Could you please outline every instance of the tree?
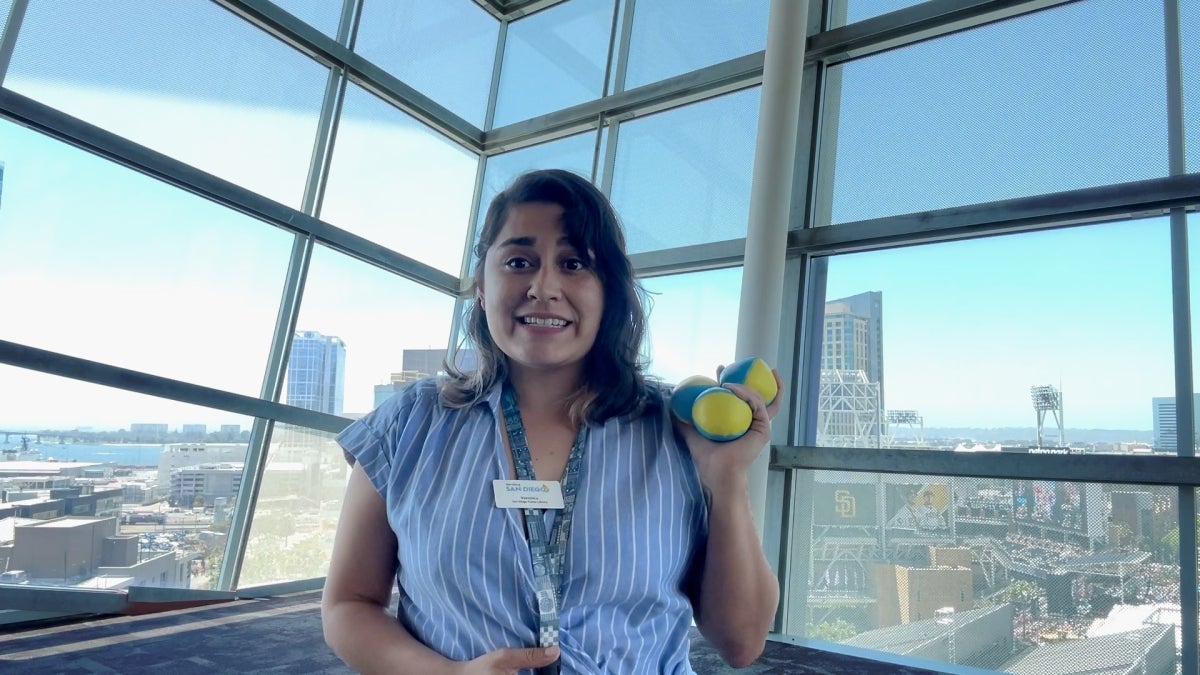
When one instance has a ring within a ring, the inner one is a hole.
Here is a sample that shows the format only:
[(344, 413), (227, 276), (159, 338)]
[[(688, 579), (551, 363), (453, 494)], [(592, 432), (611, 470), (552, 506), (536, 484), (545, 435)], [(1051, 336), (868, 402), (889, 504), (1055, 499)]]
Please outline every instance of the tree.
[[(1177, 524), (1159, 540), (1163, 549), (1173, 563), (1179, 561), (1180, 547), (1180, 532)], [(1197, 542), (1200, 542), (1200, 515), (1198, 515), (1196, 521)]]
[(1042, 591), (1038, 585), (1030, 581), (1024, 580), (1018, 580), (1013, 582), (1000, 593), (1000, 597), (1016, 606), (1018, 610), (1023, 637), (1028, 637), (1028, 630), (1029, 624), (1036, 616), (1035, 610)]
[(808, 624), (806, 632), (809, 637), (832, 642), (841, 642), (850, 639), (860, 632), (854, 624), (842, 618), (839, 618), (831, 622), (823, 622), (816, 625)]

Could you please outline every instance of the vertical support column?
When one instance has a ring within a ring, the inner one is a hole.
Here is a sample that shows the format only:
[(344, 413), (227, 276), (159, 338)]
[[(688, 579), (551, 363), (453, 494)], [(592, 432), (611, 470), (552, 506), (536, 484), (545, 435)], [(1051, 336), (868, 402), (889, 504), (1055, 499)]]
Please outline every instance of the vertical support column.
[[(736, 351), (736, 357), (761, 356), (771, 361), (777, 361), (785, 257), (801, 99), (801, 76), (805, 51), (808, 3), (791, 0), (772, 0), (769, 17), (766, 51), (742, 283)], [(769, 453), (763, 452), (751, 468), (750, 483), (751, 508), (760, 534), (764, 531)]]
[[(1184, 208), (1174, 208), (1170, 214), (1172, 297), (1174, 334), (1177, 452), (1180, 457), (1195, 457), (1195, 405), (1190, 315), (1191, 311), (1187, 216)], [(1193, 487), (1180, 486), (1178, 495), (1181, 629), (1181, 666), (1184, 673), (1200, 672), (1200, 655), (1197, 644), (1200, 634), (1198, 610), (1198, 587), (1196, 520), (1196, 491)], [(1181, 49), (1181, 32), (1178, 0), (1163, 0), (1164, 14), (1169, 168), (1172, 176), (1186, 174), (1186, 160), (1184, 143), (1183, 87)]]
[[(227, 536), (226, 547), (217, 582), (217, 590), (234, 590), (243, 563), (255, 506), (275, 422), (258, 417), (254, 422), (243, 468), (243, 474)], [(260, 397), (272, 401), (277, 400), (281, 393), (285, 370), (295, 328), (314, 244), (312, 236), (295, 235), (287, 272)]]

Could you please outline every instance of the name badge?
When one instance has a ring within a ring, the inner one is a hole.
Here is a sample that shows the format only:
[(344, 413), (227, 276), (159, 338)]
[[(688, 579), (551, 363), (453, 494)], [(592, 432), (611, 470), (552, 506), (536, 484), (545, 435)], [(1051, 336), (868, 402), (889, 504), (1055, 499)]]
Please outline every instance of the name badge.
[(558, 481), (494, 480), (493, 484), (496, 506), (500, 508), (527, 508), (562, 509), (564, 504), (561, 485)]

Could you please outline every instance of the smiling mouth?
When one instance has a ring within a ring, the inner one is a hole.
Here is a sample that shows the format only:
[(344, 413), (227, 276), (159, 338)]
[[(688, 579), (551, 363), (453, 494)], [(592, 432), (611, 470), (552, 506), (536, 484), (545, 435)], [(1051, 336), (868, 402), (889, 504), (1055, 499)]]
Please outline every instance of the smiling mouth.
[(560, 328), (565, 327), (572, 322), (558, 318), (532, 317), (520, 317), (519, 322), (523, 325), (541, 327)]

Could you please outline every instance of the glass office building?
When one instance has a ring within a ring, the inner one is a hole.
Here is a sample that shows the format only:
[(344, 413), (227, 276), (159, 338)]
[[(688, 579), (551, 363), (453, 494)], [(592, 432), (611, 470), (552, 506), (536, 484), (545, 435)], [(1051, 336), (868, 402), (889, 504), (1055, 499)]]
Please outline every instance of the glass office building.
[[(403, 369), (404, 350), (457, 350), (473, 262), (469, 254), (488, 200), (522, 170), (555, 166), (582, 173), (609, 195), (622, 218), (635, 268), (652, 298), (647, 353), (653, 374), (672, 382), (757, 350), (781, 369), (789, 391), (751, 497), (783, 592), (774, 633), (1007, 672), (1067, 673), (1086, 660), (1117, 672), (1198, 673), (1195, 416), (1192, 233), (1200, 200), (1200, 4), (1189, 0), (200, 0), (82, 3), (63, 0), (0, 0), (0, 451), (0, 619), (13, 623), (46, 616), (46, 597), (68, 614), (109, 611), (139, 598), (280, 593), (321, 586), (348, 470), (333, 435), (375, 405), (374, 388)], [(323, 404), (293, 395), (307, 334), (338, 337)], [(1162, 447), (1152, 400), (1174, 399), (1172, 442)], [(109, 543), (82, 551), (79, 538)]]

